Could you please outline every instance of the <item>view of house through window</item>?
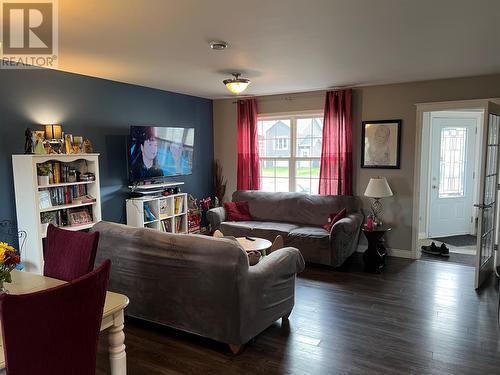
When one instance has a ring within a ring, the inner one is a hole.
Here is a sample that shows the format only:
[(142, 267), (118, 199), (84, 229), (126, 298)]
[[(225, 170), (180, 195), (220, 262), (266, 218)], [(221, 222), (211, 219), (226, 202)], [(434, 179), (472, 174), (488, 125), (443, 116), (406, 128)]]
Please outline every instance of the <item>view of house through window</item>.
[(317, 194), (319, 185), (319, 173), (322, 142), (323, 114), (315, 115), (295, 115), (275, 117), (259, 117), (258, 124), (258, 132), (260, 163), (261, 191), (286, 192), (291, 191)]

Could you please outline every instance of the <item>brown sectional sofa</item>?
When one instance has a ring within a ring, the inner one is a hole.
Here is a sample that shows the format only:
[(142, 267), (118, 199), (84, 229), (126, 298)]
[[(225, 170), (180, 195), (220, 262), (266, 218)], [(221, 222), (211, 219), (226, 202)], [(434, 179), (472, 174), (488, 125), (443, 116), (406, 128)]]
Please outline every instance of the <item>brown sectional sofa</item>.
[[(237, 237), (250, 236), (265, 238), (271, 241), (278, 235), (282, 235), (285, 241), (285, 246), (298, 248), (307, 262), (323, 264), (338, 267), (352, 254), (356, 251), (361, 227), (364, 217), (360, 210), (360, 203), (359, 198), (348, 196), (325, 196), (300, 193), (276, 193), (257, 191), (236, 191), (232, 197), (232, 201), (248, 201), (253, 221), (230, 222), (226, 220), (225, 210), (222, 206), (208, 211), (208, 219), (213, 230), (220, 229), (225, 235)], [(329, 233), (321, 226), (327, 222), (330, 214), (343, 208), (347, 208), (348, 213), (347, 217), (337, 222)]]

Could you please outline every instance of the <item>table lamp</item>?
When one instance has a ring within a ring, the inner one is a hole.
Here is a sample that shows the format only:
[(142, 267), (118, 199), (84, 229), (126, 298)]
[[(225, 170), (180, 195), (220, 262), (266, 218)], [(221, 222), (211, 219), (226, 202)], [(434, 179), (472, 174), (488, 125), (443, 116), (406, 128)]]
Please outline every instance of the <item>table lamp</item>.
[(62, 126), (57, 124), (46, 124), (45, 126), (44, 124), (45, 130), (45, 139), (46, 141), (52, 148), (56, 153), (61, 153), (62, 143), (63, 145), (63, 137)]
[(375, 219), (375, 222), (381, 224), (380, 216), (383, 210), (382, 202), (381, 204), (380, 200), (381, 198), (393, 196), (393, 193), (385, 177), (378, 177), (374, 178), (371, 178), (369, 182), (365, 191), (364, 195), (373, 199), (371, 206), (371, 209)]

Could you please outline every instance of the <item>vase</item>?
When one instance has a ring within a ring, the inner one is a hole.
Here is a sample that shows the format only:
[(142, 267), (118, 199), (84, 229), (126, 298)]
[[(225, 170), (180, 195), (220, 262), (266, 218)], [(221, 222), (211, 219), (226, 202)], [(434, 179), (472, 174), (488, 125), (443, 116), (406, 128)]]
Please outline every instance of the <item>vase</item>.
[(49, 185), (49, 176), (38, 176), (38, 185), (41, 186), (45, 186)]

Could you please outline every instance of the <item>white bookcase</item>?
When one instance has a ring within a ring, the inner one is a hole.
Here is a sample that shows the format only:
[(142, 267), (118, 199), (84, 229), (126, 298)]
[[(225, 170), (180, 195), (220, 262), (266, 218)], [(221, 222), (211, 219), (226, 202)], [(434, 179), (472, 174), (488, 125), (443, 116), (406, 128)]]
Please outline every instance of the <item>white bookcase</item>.
[(171, 233), (188, 233), (187, 206), (187, 194), (181, 193), (167, 196), (138, 198), (128, 199), (126, 202), (127, 225), (140, 228), (144, 227)]
[[(41, 220), (49, 217), (60, 218), (66, 218), (58, 225), (65, 229), (75, 231), (88, 229), (101, 220), (101, 204), (99, 174), (99, 154), (51, 154), (47, 155), (12, 155), (16, 208), (18, 230), (26, 231), (27, 235), (22, 257), (26, 271), (43, 274), (43, 239), (46, 235), (47, 223), (43, 224)], [(83, 174), (87, 172), (93, 173), (96, 177), (94, 181), (63, 182), (64, 178), (59, 178), (48, 185), (38, 185), (38, 179), (37, 166), (41, 164), (58, 165), (62, 174), (66, 166)], [(87, 211), (90, 215), (90, 221), (80, 225), (78, 218), (78, 212)], [(96, 200), (92, 202), (81, 202), (77, 196), (84, 192)], [(50, 203), (41, 208), (40, 198), (45, 195), (50, 197)], [(73, 220), (69, 220), (70, 216), (74, 216)]]

